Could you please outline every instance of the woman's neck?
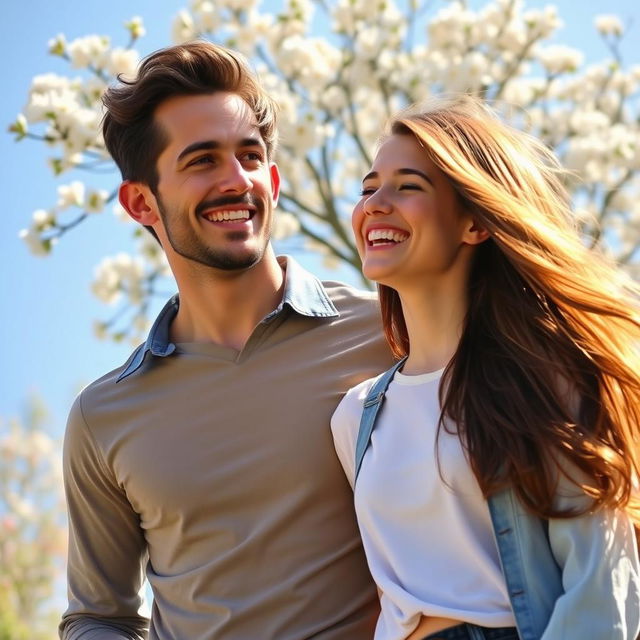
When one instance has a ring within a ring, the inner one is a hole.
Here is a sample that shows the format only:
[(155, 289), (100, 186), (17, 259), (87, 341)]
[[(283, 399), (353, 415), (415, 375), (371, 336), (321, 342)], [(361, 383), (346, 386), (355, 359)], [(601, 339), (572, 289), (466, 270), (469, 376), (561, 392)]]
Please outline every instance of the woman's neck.
[(400, 296), (410, 344), (410, 352), (409, 357), (403, 368), (403, 372), (409, 374), (418, 374), (437, 370), (446, 366), (456, 352), (463, 329), (468, 305), (466, 293), (462, 289), (442, 288), (430, 288), (402, 292)]

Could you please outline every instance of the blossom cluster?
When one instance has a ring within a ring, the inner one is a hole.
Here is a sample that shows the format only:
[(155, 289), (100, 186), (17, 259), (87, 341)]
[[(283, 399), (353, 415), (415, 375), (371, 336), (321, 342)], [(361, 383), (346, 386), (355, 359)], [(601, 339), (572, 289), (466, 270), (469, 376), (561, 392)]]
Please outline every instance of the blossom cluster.
[(37, 401), (33, 400), (26, 420), (0, 418), (0, 629), (11, 628), (11, 637), (34, 640), (49, 637), (61, 612), (52, 609), (51, 601), (56, 581), (63, 567), (66, 548), (66, 523), (64, 517), (61, 466), (60, 443), (52, 438), (43, 427), (43, 412)]
[[(640, 65), (624, 65), (619, 50), (627, 29), (615, 15), (596, 16), (593, 31), (601, 38), (605, 59), (587, 66), (581, 51), (552, 42), (563, 22), (554, 6), (529, 10), (521, 0), (490, 0), (477, 10), (458, 0), (439, 7), (430, 2), (382, 0), (372, 12), (370, 0), (283, 0), (280, 12), (263, 12), (261, 0), (194, 0), (173, 19), (172, 35), (177, 43), (203, 36), (242, 52), (251, 62), (263, 84), (279, 105), (281, 141), (277, 160), (284, 178), (279, 208), (284, 217), (278, 236), (322, 253), (328, 264), (360, 265), (347, 223), (360, 178), (366, 171), (383, 122), (397, 109), (439, 93), (470, 92), (511, 107), (504, 113), (552, 147), (572, 173), (569, 185), (586, 242), (598, 243), (636, 276), (640, 276), (640, 184), (640, 123), (637, 100), (640, 93)], [(107, 160), (97, 129), (99, 95), (115, 73), (133, 74), (138, 55), (130, 48), (112, 47), (107, 37), (89, 36), (67, 43), (62, 35), (51, 42), (51, 53), (67, 58), (72, 68), (85, 71), (83, 79), (47, 75), (35, 78), (27, 106), (11, 128), (18, 138), (30, 137), (33, 126), (44, 125), (43, 141), (61, 152), (50, 162), (55, 172)], [(107, 259), (97, 269), (94, 292), (107, 303), (126, 299), (135, 309), (135, 322), (141, 326), (146, 298), (154, 289), (143, 284), (161, 270), (143, 252), (136, 257)], [(58, 208), (37, 211), (23, 237), (34, 253), (44, 254), (70, 226), (59, 223), (60, 209), (74, 197), (60, 195)], [(88, 189), (72, 202), (87, 218), (90, 211), (99, 210), (111, 196)], [(140, 19), (126, 23), (132, 42), (145, 31)], [(111, 322), (99, 323), (99, 333), (110, 334)]]

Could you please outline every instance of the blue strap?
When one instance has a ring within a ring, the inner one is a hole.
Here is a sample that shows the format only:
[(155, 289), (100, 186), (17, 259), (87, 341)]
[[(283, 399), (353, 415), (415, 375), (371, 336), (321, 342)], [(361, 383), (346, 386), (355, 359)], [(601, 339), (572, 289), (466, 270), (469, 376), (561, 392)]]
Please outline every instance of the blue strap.
[(375, 426), (376, 418), (384, 400), (386, 391), (397, 370), (404, 364), (406, 357), (405, 357), (380, 376), (369, 392), (364, 403), (363, 408), (356, 445), (355, 458), (355, 468), (354, 487), (358, 476), (364, 455), (369, 445), (372, 432)]

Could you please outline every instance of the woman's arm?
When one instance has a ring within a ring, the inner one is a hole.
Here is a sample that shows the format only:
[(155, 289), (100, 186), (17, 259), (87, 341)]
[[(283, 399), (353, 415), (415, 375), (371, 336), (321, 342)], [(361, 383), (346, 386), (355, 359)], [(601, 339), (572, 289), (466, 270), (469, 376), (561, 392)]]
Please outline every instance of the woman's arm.
[(563, 593), (556, 602), (541, 640), (573, 639), (608, 640), (634, 640), (640, 632), (640, 584), (638, 558), (635, 534), (631, 520), (625, 513), (608, 509), (602, 509), (594, 513), (573, 518), (553, 519), (548, 522), (548, 534), (552, 553), (561, 570)]

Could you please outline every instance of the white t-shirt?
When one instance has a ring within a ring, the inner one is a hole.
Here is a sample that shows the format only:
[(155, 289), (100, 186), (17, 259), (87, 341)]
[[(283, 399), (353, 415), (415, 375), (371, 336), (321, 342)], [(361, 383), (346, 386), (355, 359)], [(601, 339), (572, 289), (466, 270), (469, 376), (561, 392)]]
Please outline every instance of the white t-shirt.
[[(371, 573), (381, 592), (381, 613), (376, 629), (375, 640), (402, 640), (412, 632), (422, 615), (445, 617), (489, 627), (515, 626), (515, 622), (499, 560), (487, 503), (471, 470), (458, 437), (441, 428), (438, 442), (439, 462), (444, 482), (440, 475), (435, 453), (437, 425), (440, 413), (438, 391), (442, 370), (413, 377), (397, 372), (389, 387), (360, 470), (355, 495), (355, 508)], [(353, 487), (355, 464), (355, 447), (364, 400), (375, 379), (371, 379), (351, 389), (343, 399), (332, 418), (332, 429), (337, 454)]]

